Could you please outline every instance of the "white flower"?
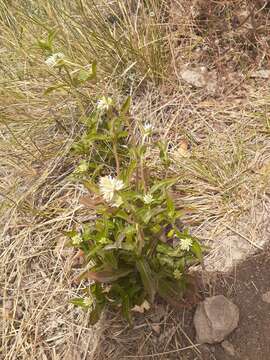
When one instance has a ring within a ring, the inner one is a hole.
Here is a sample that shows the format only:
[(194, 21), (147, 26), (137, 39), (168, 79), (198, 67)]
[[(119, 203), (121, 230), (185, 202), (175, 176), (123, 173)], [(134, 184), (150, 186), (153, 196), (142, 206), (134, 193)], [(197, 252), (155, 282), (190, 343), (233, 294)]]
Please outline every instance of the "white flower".
[(97, 101), (97, 109), (101, 111), (107, 111), (113, 103), (113, 102), (112, 98), (103, 96), (100, 100)]
[(73, 246), (74, 245), (79, 245), (83, 240), (81, 236), (77, 234), (75, 235), (71, 238)]
[(154, 200), (152, 195), (150, 194), (146, 194), (145, 196), (144, 194), (143, 200), (145, 204), (150, 204)]
[(88, 298), (85, 298), (83, 302), (85, 306), (89, 307), (92, 306), (93, 302), (93, 299), (90, 297), (86, 297)]
[(99, 184), (100, 191), (104, 199), (108, 202), (114, 202), (113, 206), (119, 206), (122, 204), (122, 200), (120, 196), (116, 196), (116, 192), (124, 188), (124, 182), (121, 180), (116, 179), (111, 176), (105, 176), (100, 179)]
[(146, 123), (143, 127), (143, 131), (145, 136), (149, 136), (152, 132), (154, 129), (153, 125), (149, 124), (151, 123)]
[(64, 59), (65, 57), (65, 55), (64, 54), (59, 52), (60, 53), (57, 53), (53, 54), (46, 59), (45, 62), (49, 67), (55, 67), (59, 62), (59, 61)]
[(188, 238), (184, 238), (186, 239), (182, 239), (180, 243), (180, 246), (181, 250), (185, 251), (189, 251), (189, 250), (192, 245), (192, 240)]
[(177, 270), (174, 270), (173, 274), (176, 280), (180, 280), (181, 276), (182, 276), (182, 272), (181, 274), (180, 270), (176, 269)]

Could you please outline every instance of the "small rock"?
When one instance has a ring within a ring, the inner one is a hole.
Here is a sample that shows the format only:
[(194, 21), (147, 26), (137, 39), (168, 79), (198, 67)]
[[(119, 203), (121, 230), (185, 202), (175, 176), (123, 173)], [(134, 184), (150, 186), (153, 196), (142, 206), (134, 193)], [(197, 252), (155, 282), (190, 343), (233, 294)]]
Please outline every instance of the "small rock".
[(267, 303), (270, 303), (270, 291), (268, 291), (262, 295), (262, 300)]
[(190, 67), (184, 66), (180, 72), (182, 79), (191, 85), (198, 88), (204, 88), (210, 93), (215, 93), (217, 89), (217, 75), (215, 71), (210, 72), (204, 66)]
[(224, 350), (227, 354), (231, 356), (235, 356), (235, 350), (233, 344), (230, 343), (230, 342), (226, 340), (222, 342), (221, 345)]
[(239, 310), (237, 306), (230, 301), (223, 295), (220, 295), (212, 297), (206, 299), (198, 305), (194, 317), (194, 325), (196, 330), (197, 338), (197, 342), (202, 344), (207, 343), (211, 344), (223, 341), (226, 336), (228, 335), (237, 327), (239, 319)]
[(270, 76), (270, 70), (262, 69), (263, 70), (259, 70), (254, 72), (250, 75), (252, 79), (253, 78), (257, 78), (268, 79)]

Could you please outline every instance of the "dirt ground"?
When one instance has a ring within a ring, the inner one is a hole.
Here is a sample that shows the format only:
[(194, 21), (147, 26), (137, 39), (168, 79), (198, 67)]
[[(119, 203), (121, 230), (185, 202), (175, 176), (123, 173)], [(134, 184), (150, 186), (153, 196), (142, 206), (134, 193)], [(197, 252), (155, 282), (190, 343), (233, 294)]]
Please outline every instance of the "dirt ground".
[(270, 303), (263, 301), (262, 296), (270, 290), (269, 274), (270, 266), (269, 248), (249, 258), (234, 268), (233, 272), (226, 274), (216, 274), (202, 290), (202, 297), (223, 294), (233, 301), (240, 308), (240, 319), (238, 328), (226, 339), (232, 344), (234, 351), (234, 356), (227, 353), (220, 344), (212, 345), (199, 345), (195, 343), (195, 331), (193, 325), (193, 316), (195, 308), (177, 311), (167, 308), (162, 304), (157, 304), (153, 312), (145, 315), (138, 315), (133, 329), (129, 329), (115, 320), (111, 323), (108, 316), (106, 320), (107, 328), (100, 337), (99, 350), (96, 354), (96, 359), (108, 359), (107, 345), (111, 350), (111, 358), (122, 360), (128, 359), (183, 360), (228, 360), (232, 359), (245, 360), (269, 360), (270, 348), (269, 330), (270, 326)]
[[(232, 300), (240, 308), (240, 316), (239, 327), (229, 336), (228, 340), (233, 344), (235, 351), (234, 359), (249, 360), (269, 360), (270, 356), (270, 339), (269, 335), (270, 327), (270, 303), (263, 301), (262, 296), (270, 290), (270, 277), (269, 279), (270, 264), (269, 249), (261, 253), (248, 259), (238, 266), (233, 273), (225, 277), (215, 290), (216, 293), (222, 293), (227, 296), (229, 296)], [(225, 353), (221, 346), (217, 346), (209, 347), (212, 353), (204, 359), (228, 360), (233, 357)]]

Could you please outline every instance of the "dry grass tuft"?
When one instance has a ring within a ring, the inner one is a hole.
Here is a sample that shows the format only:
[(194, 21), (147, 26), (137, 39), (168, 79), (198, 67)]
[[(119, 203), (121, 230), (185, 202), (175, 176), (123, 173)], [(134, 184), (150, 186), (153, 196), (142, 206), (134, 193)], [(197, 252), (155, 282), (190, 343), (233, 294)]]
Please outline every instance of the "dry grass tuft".
[[(200, 349), (192, 342), (191, 313), (185, 310), (177, 313), (161, 304), (145, 316), (138, 316), (134, 329), (127, 329), (116, 314), (107, 313), (96, 328), (89, 327), (87, 314), (67, 302), (81, 290), (72, 281), (80, 265), (73, 252), (65, 248), (63, 231), (91, 220), (91, 215), (80, 206), (79, 199), (85, 190), (69, 177), (78, 159), (70, 156), (70, 146), (82, 128), (79, 117), (82, 109), (88, 109), (100, 94), (117, 93), (120, 98), (130, 92), (134, 98), (133, 115), (136, 121), (149, 121), (155, 125), (155, 136), (168, 141), (173, 163), (169, 172), (182, 176), (174, 191), (179, 206), (187, 211), (182, 221), (213, 250), (205, 261), (208, 269), (229, 267), (248, 253), (262, 247), (269, 239), (270, 128), (269, 117), (269, 79), (251, 78), (252, 72), (269, 67), (269, 6), (268, 2), (224, 1), (203, 1), (172, 1), (152, 0), (133, 9), (128, 1), (110, 2), (110, 8), (102, 1), (94, 1), (92, 6), (83, 1), (13, 1), (12, 4), (2, 0), (0, 4), (0, 115), (0, 227), (0, 307), (0, 358), (8, 360), (33, 359), (148, 359), (182, 359), (200, 358)], [(100, 64), (99, 82), (93, 87), (84, 87), (80, 93), (55, 93), (44, 97), (46, 89), (62, 75), (50, 70), (44, 64), (45, 56), (35, 45), (38, 38), (45, 38), (49, 29), (57, 29), (56, 50), (65, 52), (70, 59), (84, 65), (98, 57)], [(191, 87), (181, 79), (180, 70), (183, 64), (202, 65), (217, 72), (218, 86), (216, 93), (210, 96), (204, 89)], [(159, 172), (157, 154), (151, 154), (151, 163)], [(115, 23), (122, 24), (117, 30)]]

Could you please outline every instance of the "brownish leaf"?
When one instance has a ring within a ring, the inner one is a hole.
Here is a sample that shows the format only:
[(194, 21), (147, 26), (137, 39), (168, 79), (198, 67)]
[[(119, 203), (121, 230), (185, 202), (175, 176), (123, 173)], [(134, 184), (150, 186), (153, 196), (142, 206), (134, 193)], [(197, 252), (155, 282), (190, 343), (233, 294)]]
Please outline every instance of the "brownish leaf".
[(128, 274), (132, 272), (132, 270), (130, 269), (123, 269), (119, 270), (107, 270), (96, 272), (90, 271), (83, 273), (80, 277), (80, 279), (86, 278), (100, 283), (110, 283), (115, 281), (119, 279), (120, 278), (127, 276)]
[(97, 205), (102, 204), (103, 202), (103, 200), (101, 196), (97, 197), (94, 198), (88, 195), (84, 195), (86, 196), (82, 196), (79, 201), (80, 201), (81, 204), (91, 209), (95, 209)]

